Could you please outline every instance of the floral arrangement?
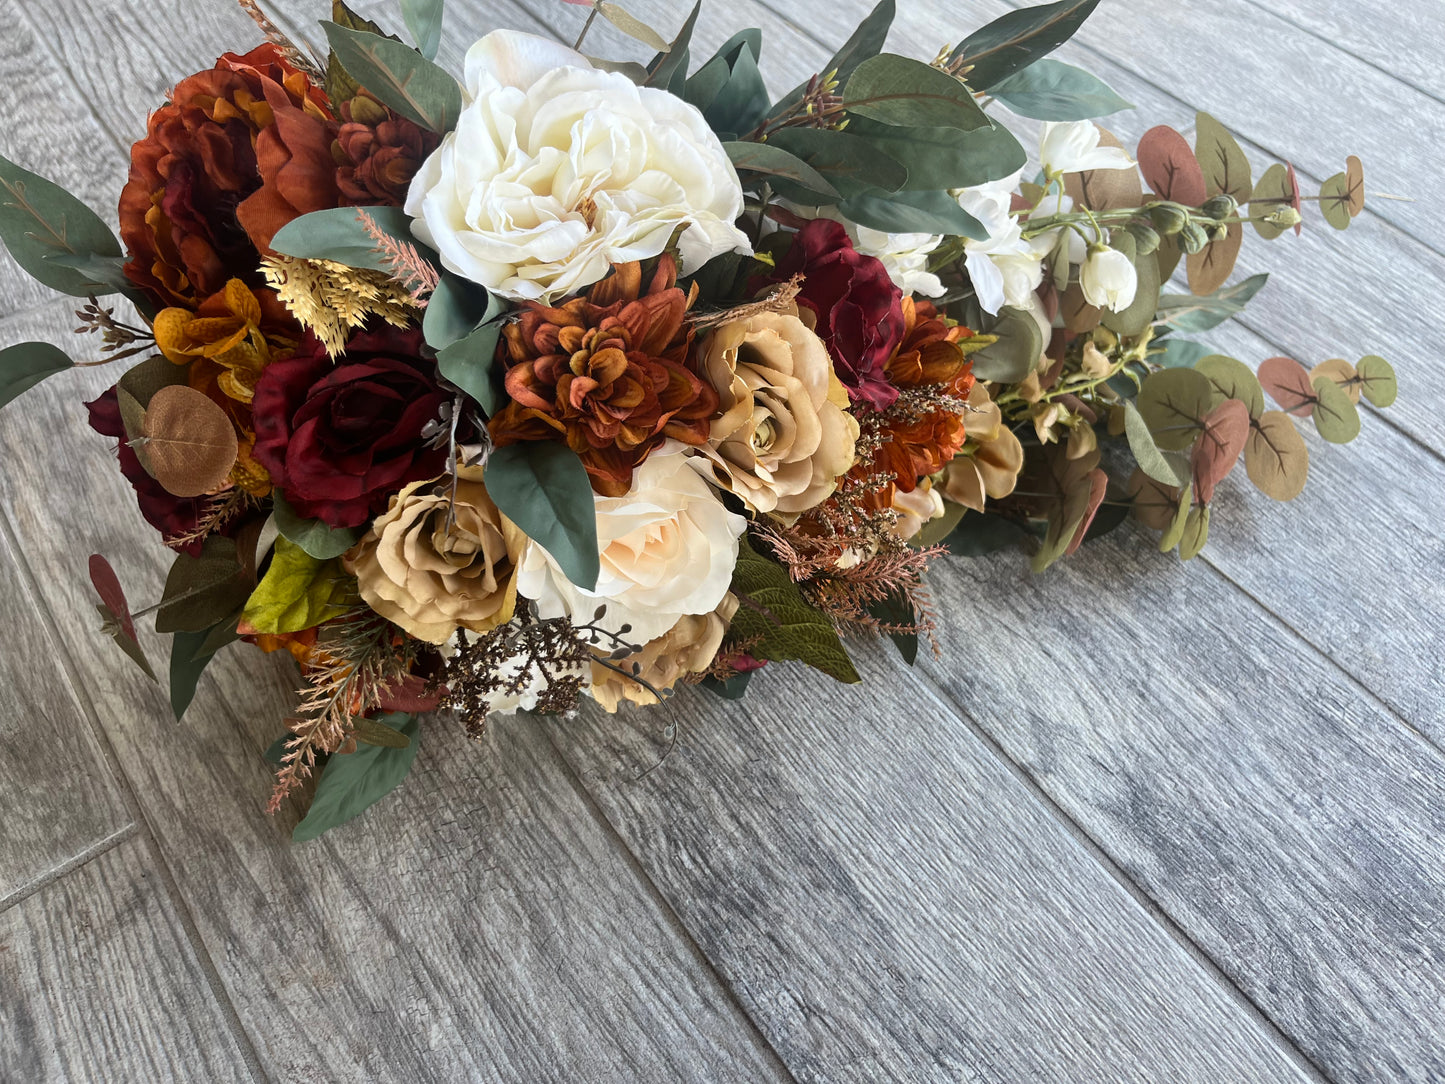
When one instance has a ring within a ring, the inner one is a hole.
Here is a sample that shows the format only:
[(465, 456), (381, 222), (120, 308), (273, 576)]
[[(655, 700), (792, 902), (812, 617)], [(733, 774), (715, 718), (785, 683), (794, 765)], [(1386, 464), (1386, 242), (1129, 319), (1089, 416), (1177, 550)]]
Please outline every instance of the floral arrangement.
[[(315, 795), (295, 837), (309, 838), (364, 809), (403, 778), (418, 748), (418, 714), (443, 709), (479, 733), (492, 713), (657, 704), (685, 683), (736, 699), (759, 670), (792, 660), (856, 683), (845, 638), (888, 635), (910, 662), (935, 630), (924, 573), (941, 556), (1023, 547), (1039, 572), (1133, 514), (1187, 561), (1207, 542), (1214, 492), (1242, 458), (1249, 481), (1276, 501), (1299, 494), (1309, 463), (1300, 421), (1339, 444), (1358, 433), (1360, 397), (1386, 407), (1396, 390), (1384, 359), (1240, 362), (1193, 340), (1245, 306), (1267, 276), (1227, 282), (1245, 237), (1300, 232), (1304, 197), (1288, 163), (1254, 174), (1241, 147), (1215, 119), (1200, 113), (1194, 140), (1157, 126), (1130, 153), (1092, 119), (1129, 106), (1094, 76), (1045, 56), (1074, 32), (1099, 0), (1069, 0), (1013, 11), (927, 62), (883, 52), (894, 2), (883, 0), (821, 73), (775, 102), (760, 77), (761, 32), (745, 29), (699, 66), (690, 62), (695, 10), (670, 43), (610, 1), (589, 7), (657, 53), (649, 63), (603, 60), (522, 33), (492, 31), (468, 50), (461, 82), (437, 66), (442, 0), (401, 0), (414, 48), (336, 2), (325, 28), (329, 54), (309, 57), (245, 0), (267, 42), (182, 80), (151, 115), (119, 199), (119, 235), (59, 187), (0, 158), (0, 234), (17, 262), (44, 284), (87, 301), (77, 315), (108, 361), (143, 357), (88, 407), (91, 427), (112, 441), (142, 514), (176, 556), (158, 605), (134, 614), (108, 561), (90, 558), (107, 632), (153, 678), (134, 625), (143, 612), (173, 638), (169, 690), (179, 718), (209, 658), (237, 638), (294, 657), (304, 678), (299, 703), (270, 754), (279, 771), (271, 809), (315, 775)], [(77, 363), (47, 343), (0, 351), (0, 403)], [(1343, 229), (1364, 205), (1362, 166), (1353, 158), (1313, 197), (1328, 224)], [(1182, 261), (1188, 291), (1166, 288)]]

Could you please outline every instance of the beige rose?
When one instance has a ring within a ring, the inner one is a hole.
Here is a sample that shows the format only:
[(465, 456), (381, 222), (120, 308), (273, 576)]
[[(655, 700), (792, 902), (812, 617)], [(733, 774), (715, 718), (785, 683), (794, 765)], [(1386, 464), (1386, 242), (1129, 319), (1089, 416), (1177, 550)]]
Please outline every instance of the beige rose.
[(999, 499), (1012, 493), (1023, 465), (1023, 448), (1017, 436), (1004, 424), (999, 406), (993, 403), (984, 384), (975, 384), (969, 396), (970, 411), (964, 417), (969, 446), (977, 445), (971, 455), (961, 454), (953, 459), (945, 470), (942, 493), (949, 500), (979, 512), (984, 510), (986, 497)]
[(720, 394), (719, 414), (712, 420), (710, 444), (705, 450), (715, 482), (740, 497), (752, 510), (793, 516), (818, 505), (833, 492), (838, 478), (852, 467), (859, 425), (847, 410), (849, 396), (834, 372), (825, 344), (797, 317), (795, 309), (789, 312), (765, 312), (721, 325), (702, 347), (702, 374)]
[[(738, 599), (729, 592), (715, 611), (702, 615), (685, 615), (666, 633), (644, 645), (641, 650), (616, 664), (627, 670), (635, 663), (641, 666), (640, 677), (660, 692), (666, 693), (685, 675), (706, 670), (714, 660), (730, 622), (739, 605)], [(607, 712), (615, 712), (623, 700), (642, 705), (657, 704), (656, 698), (643, 685), (601, 665), (593, 664), (590, 693)]]
[(502, 516), (482, 485), (482, 468), (460, 468), (452, 527), (447, 529), (448, 499), (445, 487), (430, 481), (411, 483), (392, 498), (387, 513), (376, 519), (367, 535), (345, 556), (344, 564), (357, 577), (361, 596), (377, 612), (414, 637), (433, 644), (445, 644), (459, 629), (486, 632), (512, 619), (516, 598), (516, 572), (526, 541), (520, 530)]

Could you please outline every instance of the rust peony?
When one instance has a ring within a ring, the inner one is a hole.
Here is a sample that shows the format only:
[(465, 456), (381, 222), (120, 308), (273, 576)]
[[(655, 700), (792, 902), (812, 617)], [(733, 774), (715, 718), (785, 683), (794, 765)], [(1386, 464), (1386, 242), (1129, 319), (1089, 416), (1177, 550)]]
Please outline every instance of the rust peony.
[(359, 206), (383, 205), (400, 206), (404, 204), (411, 181), (423, 162), (437, 147), (440, 137), (390, 110), (364, 93), (339, 106), (343, 121), (337, 135), (333, 153), (337, 161), (337, 183), (345, 204)]
[(438, 386), (433, 363), (420, 359), (421, 331), (384, 328), (353, 336), (340, 363), (332, 363), (320, 341), (308, 334), (294, 358), (269, 364), (258, 381), (252, 405), (256, 438), (253, 454), (294, 507), (303, 515), (318, 518), (334, 527), (360, 527), (386, 508), (389, 497), (407, 483), (437, 476), (446, 466), (447, 446), (433, 446), (421, 436), (427, 424), (440, 416), (449, 396)]
[(490, 422), (491, 437), (499, 445), (560, 437), (582, 458), (596, 491), (605, 496), (622, 496), (630, 487), (634, 468), (669, 438), (697, 448), (708, 441), (710, 417), (717, 408), (718, 396), (686, 363), (694, 332), (684, 318), (695, 296), (676, 287), (676, 263), (665, 255), (645, 290), (639, 263), (623, 264), (584, 295), (555, 308), (527, 302), (520, 319), (505, 327), (506, 389), (512, 400)]
[(259, 250), (265, 250), (276, 230), (299, 214), (339, 204), (335, 164), (330, 152), (336, 123), (329, 116), (324, 93), (283, 59), (276, 45), (266, 44), (242, 56), (226, 53), (213, 69), (186, 78), (172, 91), (169, 102), (151, 115), (146, 137), (134, 144), (129, 178), (120, 198), (120, 234), (130, 257), (125, 274), (162, 306), (195, 308), (236, 276), (258, 285)]
[(749, 286), (755, 290), (803, 275), (804, 281), (796, 303), (814, 315), (817, 333), (828, 347), (836, 370), (854, 402), (862, 402), (882, 411), (894, 403), (898, 392), (885, 376), (885, 367), (906, 333), (901, 293), (880, 261), (857, 252), (840, 222), (814, 218), (799, 230), (771, 276), (755, 278)]

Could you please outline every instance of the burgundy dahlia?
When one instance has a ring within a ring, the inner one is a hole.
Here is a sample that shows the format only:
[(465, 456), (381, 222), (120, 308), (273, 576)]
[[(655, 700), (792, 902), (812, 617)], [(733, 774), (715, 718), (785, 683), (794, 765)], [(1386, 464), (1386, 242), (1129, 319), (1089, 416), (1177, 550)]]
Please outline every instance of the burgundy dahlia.
[(333, 364), (319, 340), (309, 334), (294, 357), (268, 365), (257, 384), (253, 406), (256, 441), (253, 453), (297, 512), (339, 528), (361, 526), (386, 509), (389, 497), (408, 483), (437, 476), (446, 468), (447, 446), (431, 447), (421, 432), (430, 421), (439, 418), (449, 397), (438, 385), (433, 362), (421, 358), (422, 332), (385, 327), (361, 332), (351, 339), (343, 356)]

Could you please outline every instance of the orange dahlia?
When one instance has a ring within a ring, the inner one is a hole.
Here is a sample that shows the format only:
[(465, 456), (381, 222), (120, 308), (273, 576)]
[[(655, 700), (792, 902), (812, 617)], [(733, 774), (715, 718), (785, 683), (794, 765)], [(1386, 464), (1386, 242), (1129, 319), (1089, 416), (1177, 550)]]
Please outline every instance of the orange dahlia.
[(498, 446), (533, 440), (562, 439), (582, 458), (597, 493), (618, 497), (629, 490), (633, 469), (668, 438), (699, 447), (707, 442), (718, 401), (716, 392), (695, 373), (688, 360), (694, 332), (685, 317), (696, 296), (696, 285), (688, 294), (676, 286), (677, 268), (671, 256), (664, 256), (645, 289), (641, 267), (637, 262), (616, 266), (612, 275), (556, 308), (528, 301), (519, 319), (504, 328), (505, 389), (512, 400), (490, 421), (491, 436)]

